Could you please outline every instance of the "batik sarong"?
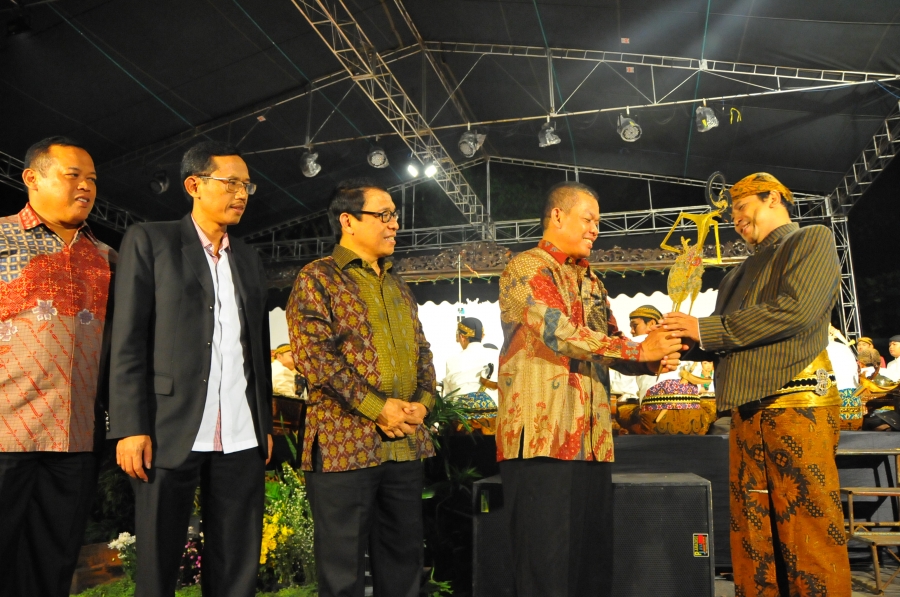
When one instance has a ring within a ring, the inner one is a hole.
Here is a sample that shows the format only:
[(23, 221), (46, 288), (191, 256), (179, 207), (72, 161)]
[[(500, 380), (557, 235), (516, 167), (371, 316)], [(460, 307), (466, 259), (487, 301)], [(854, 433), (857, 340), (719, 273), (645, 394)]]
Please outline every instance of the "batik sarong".
[(865, 412), (865, 408), (860, 397), (854, 395), (854, 389), (843, 389), (839, 391), (841, 399), (840, 415), (841, 419), (840, 426), (842, 430), (857, 430), (861, 429)]
[(760, 408), (760, 402), (733, 409), (730, 442), (730, 481), (731, 545), (736, 597), (816, 596), (845, 597), (851, 594), (850, 573), (835, 457), (840, 433), (840, 407), (836, 405), (808, 407)]

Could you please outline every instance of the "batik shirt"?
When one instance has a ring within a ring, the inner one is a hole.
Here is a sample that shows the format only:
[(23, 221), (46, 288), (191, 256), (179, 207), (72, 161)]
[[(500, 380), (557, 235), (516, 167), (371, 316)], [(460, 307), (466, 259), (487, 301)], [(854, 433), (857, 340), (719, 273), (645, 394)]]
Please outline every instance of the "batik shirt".
[(619, 336), (605, 288), (584, 259), (573, 259), (545, 240), (536, 248), (523, 252), (510, 261), (500, 279), (500, 308), (505, 340), (500, 357), (498, 426), (496, 435), (499, 460), (514, 458), (550, 457), (565, 460), (613, 461), (613, 448), (608, 391), (608, 365), (624, 373), (647, 373), (646, 367), (639, 363), (640, 345)]
[(92, 451), (101, 349), (110, 281), (110, 260), (115, 254), (111, 248), (97, 240), (86, 225), (81, 226), (70, 246), (44, 225), (29, 204), (18, 214), (0, 219), (0, 452), (83, 452)]
[(381, 263), (381, 275), (353, 252), (338, 244), (331, 256), (306, 264), (296, 279), (288, 304), (286, 314), (293, 355), (298, 370), (308, 381), (308, 401), (302, 463), (303, 470), (314, 470), (313, 448), (318, 441), (323, 473), (374, 467), (385, 461), (409, 461), (434, 455), (433, 447), (429, 432), (420, 424), (414, 434), (393, 441), (382, 435), (375, 423), (388, 397), (420, 402), (430, 410), (434, 403), (435, 375), (430, 348), (418, 318), (416, 301), (407, 284), (397, 275), (392, 273), (390, 263)]

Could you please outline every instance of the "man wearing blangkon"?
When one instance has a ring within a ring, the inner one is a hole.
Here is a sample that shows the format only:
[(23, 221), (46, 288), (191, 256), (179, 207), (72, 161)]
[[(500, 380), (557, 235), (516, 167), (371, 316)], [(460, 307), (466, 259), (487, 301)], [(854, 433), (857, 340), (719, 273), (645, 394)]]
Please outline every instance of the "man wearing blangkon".
[(732, 216), (737, 232), (755, 251), (722, 281), (713, 315), (699, 319), (680, 313), (670, 313), (663, 319), (663, 327), (695, 342), (715, 360), (715, 390), (718, 410), (731, 409), (730, 463), (731, 550), (737, 596), (778, 595), (847, 596), (852, 591), (835, 457), (839, 436), (841, 402), (827, 350), (829, 320), (837, 298), (840, 272), (833, 236), (827, 228), (817, 225), (800, 228), (790, 220), (791, 192), (769, 173), (758, 173), (742, 179), (731, 188)]
[(431, 438), (423, 423), (427, 410), (434, 404), (435, 375), (431, 351), (418, 318), (416, 301), (409, 288), (385, 258), (393, 254), (399, 215), (389, 193), (365, 179), (341, 182), (328, 207), (329, 220), (339, 240), (332, 255), (306, 265), (296, 279), (286, 312), (292, 348), (300, 372), (308, 381), (308, 404), (302, 461), (315, 525), (315, 555), (318, 578), (318, 594), (322, 597), (364, 597), (365, 557), (367, 547), (375, 594), (390, 597), (416, 597), (419, 593), (423, 562), (423, 522), (422, 513), (423, 459), (434, 454)]
[(511, 540), (518, 597), (576, 597), (609, 595), (611, 590), (613, 537), (611, 468), (613, 445), (608, 392), (608, 365), (628, 374), (650, 374), (676, 367), (681, 340), (668, 338), (663, 331), (652, 331), (640, 345), (620, 336), (609, 306), (606, 290), (586, 260), (598, 235), (600, 213), (597, 192), (581, 183), (567, 182), (554, 186), (548, 193), (543, 216), (544, 236), (538, 246), (515, 257), (507, 266), (500, 280), (500, 308), (505, 339), (500, 358), (498, 426), (496, 436), (506, 506), (511, 510)]

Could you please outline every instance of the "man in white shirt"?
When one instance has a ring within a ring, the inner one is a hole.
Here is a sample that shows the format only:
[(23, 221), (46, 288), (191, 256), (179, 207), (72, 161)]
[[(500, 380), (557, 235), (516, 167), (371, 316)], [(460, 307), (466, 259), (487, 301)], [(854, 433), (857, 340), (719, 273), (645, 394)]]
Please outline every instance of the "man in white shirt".
[(889, 349), (890, 355), (895, 358), (881, 371), (881, 374), (895, 382), (900, 381), (900, 335), (895, 335), (890, 338)]
[(497, 374), (499, 366), (499, 351), (482, 346), (483, 330), (482, 322), (475, 318), (463, 318), (457, 325), (456, 341), (462, 348), (461, 352), (448, 359), (446, 367), (446, 375), (443, 382), (443, 395), (457, 402), (469, 411), (469, 419), (472, 427), (490, 433), (493, 428), (497, 413)]
[(305, 390), (303, 396), (297, 395), (296, 380), (297, 374), (290, 344), (285, 343), (278, 346), (274, 351), (274, 359), (271, 364), (272, 372), (273, 393), (278, 396), (282, 396), (295, 399), (305, 399)]

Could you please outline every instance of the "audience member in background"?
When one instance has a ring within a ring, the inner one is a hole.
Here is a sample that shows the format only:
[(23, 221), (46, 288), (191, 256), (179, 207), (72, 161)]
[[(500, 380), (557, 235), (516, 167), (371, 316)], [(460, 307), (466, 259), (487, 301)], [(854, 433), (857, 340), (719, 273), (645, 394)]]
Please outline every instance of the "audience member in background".
[(95, 238), (86, 221), (96, 198), (97, 174), (90, 154), (71, 139), (53, 136), (31, 146), (26, 153), (22, 177), (28, 191), (28, 202), (18, 214), (0, 218), (0, 365), (3, 371), (0, 383), (0, 594), (4, 597), (60, 597), (68, 595), (96, 485), (98, 464), (93, 450), (103, 442), (102, 414), (97, 421), (99, 381), (105, 348), (104, 337), (112, 262), (116, 252)]
[(723, 278), (713, 315), (699, 319), (683, 313), (668, 313), (661, 323), (666, 330), (683, 330), (684, 337), (700, 345), (696, 355), (715, 362), (715, 391), (719, 410), (731, 409), (730, 476), (731, 551), (736, 595), (816, 595), (847, 596), (851, 594), (850, 571), (839, 491), (840, 485), (834, 456), (840, 436), (840, 400), (827, 350), (829, 320), (839, 295), (840, 267), (833, 232), (823, 225), (799, 226), (791, 220), (793, 194), (769, 173), (756, 173), (739, 180), (730, 190), (734, 228), (754, 252)]
[(859, 366), (859, 378), (873, 379), (878, 376), (880, 371), (882, 358), (877, 350), (869, 346), (858, 349), (857, 358)]
[(394, 252), (399, 213), (389, 193), (367, 179), (340, 182), (330, 202), (327, 215), (338, 242), (331, 255), (304, 265), (293, 286), (286, 313), (293, 354), (310, 388), (302, 459), (315, 526), (315, 556), (320, 597), (364, 597), (367, 552), (375, 596), (417, 597), (423, 570), (423, 459), (434, 454), (431, 436), (423, 423), (428, 410), (434, 406), (435, 376), (430, 346), (423, 333), (416, 302), (410, 288), (386, 258)]
[(597, 192), (578, 182), (564, 182), (548, 190), (542, 221), (544, 233), (539, 245), (512, 258), (501, 276), (499, 298), (505, 341), (500, 360), (500, 396), (496, 439), (504, 492), (504, 507), (509, 509), (513, 567), (518, 597), (596, 597), (610, 595), (613, 563), (612, 486), (613, 437), (606, 384), (610, 365), (627, 374), (650, 373), (677, 367), (681, 342), (653, 330), (640, 345), (618, 335), (605, 288), (587, 261), (598, 232), (600, 212)]
[(829, 358), (832, 364), (835, 375), (837, 387), (841, 397), (841, 429), (850, 430), (859, 430), (862, 426), (864, 411), (863, 405), (859, 396), (854, 394), (859, 384), (859, 371), (856, 356), (848, 346), (846, 340), (836, 328), (829, 326), (829, 342), (827, 348)]
[(274, 359), (271, 364), (272, 372), (273, 393), (274, 395), (297, 399), (301, 399), (305, 397), (305, 388), (300, 387), (300, 394), (298, 394), (297, 374), (290, 344), (281, 344), (274, 351)]
[[(874, 344), (871, 338), (867, 337), (861, 337), (857, 342), (857, 351), (860, 351), (864, 349), (870, 349), (875, 350)], [(879, 353), (878, 358), (879, 358), (878, 367), (880, 368), (884, 368), (886, 364), (884, 359)]]
[(890, 338), (889, 350), (890, 354), (894, 359), (884, 367), (881, 374), (895, 382), (900, 381), (900, 335), (895, 335)]
[(485, 434), (494, 434), (497, 412), (496, 400), (498, 387), (496, 381), (498, 369), (499, 352), (482, 346), (483, 328), (481, 321), (475, 318), (463, 318), (457, 325), (456, 340), (463, 350), (449, 358), (446, 365), (446, 375), (443, 381), (443, 396), (454, 401), (466, 410), (465, 417), (471, 427)]
[(134, 493), (137, 560), (136, 593), (139, 597), (170, 597), (174, 594), (185, 544), (185, 534), (199, 485), (204, 534), (202, 588), (204, 595), (250, 597), (256, 594), (265, 496), (265, 466), (272, 452), (272, 408), (269, 328), (265, 300), (266, 277), (258, 252), (227, 232), (239, 223), (255, 190), (248, 167), (235, 146), (207, 140), (186, 150), (181, 165), (183, 191), (192, 211), (179, 221), (138, 223), (129, 228), (122, 241), (115, 286), (110, 387), (110, 438), (121, 438), (116, 447), (117, 464), (130, 476)]

